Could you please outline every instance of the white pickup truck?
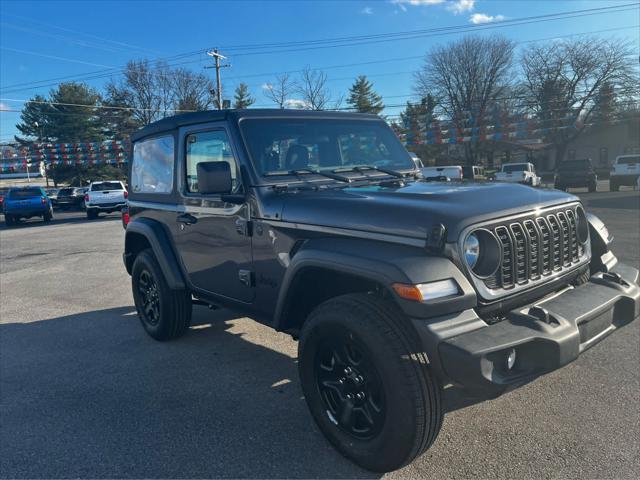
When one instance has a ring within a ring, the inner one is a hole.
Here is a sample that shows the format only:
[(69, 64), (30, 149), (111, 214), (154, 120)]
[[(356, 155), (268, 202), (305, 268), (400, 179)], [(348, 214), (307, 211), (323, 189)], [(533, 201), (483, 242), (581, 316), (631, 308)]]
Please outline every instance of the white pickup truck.
[(128, 194), (122, 181), (100, 181), (91, 183), (89, 188), (85, 195), (85, 202), (87, 218), (92, 219), (97, 218), (100, 212), (109, 213), (122, 210), (126, 205), (126, 201)]
[(496, 181), (525, 184), (534, 187), (539, 186), (542, 180), (536, 174), (534, 165), (531, 163), (508, 163), (502, 165), (502, 168), (500, 172), (496, 173), (495, 178)]
[(618, 191), (620, 186), (638, 186), (640, 189), (640, 154), (629, 154), (625, 155), (617, 156), (610, 172), (610, 191)]
[(422, 175), (425, 179), (433, 181), (434, 180), (446, 181), (453, 180), (462, 180), (463, 176), (463, 170), (461, 166), (436, 166), (434, 167), (424, 167), (420, 169)]

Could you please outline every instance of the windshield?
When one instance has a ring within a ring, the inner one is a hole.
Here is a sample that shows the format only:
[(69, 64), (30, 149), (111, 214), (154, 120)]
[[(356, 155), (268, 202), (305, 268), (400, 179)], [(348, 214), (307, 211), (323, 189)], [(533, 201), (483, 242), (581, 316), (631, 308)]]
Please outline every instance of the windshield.
[(94, 191), (118, 190), (122, 190), (122, 185), (118, 182), (103, 182), (101, 183), (96, 183), (92, 185), (91, 190)]
[(307, 169), (331, 172), (338, 169), (365, 166), (398, 170), (415, 170), (415, 164), (391, 129), (382, 122), (368, 121), (342, 121), (330, 119), (250, 119), (241, 121), (241, 127), (250, 154), (258, 172), (263, 175), (271, 173)]
[(9, 191), (9, 198), (14, 199), (29, 198), (42, 196), (42, 191), (38, 188), (24, 188), (26, 189), (14, 190)]
[(624, 157), (618, 158), (617, 163), (620, 164), (628, 164), (626, 165), (640, 164), (640, 155), (636, 156)]
[(528, 171), (528, 164), (514, 164), (512, 165), (506, 165), (502, 167), (502, 171), (505, 173), (510, 173), (524, 171)]
[(591, 162), (588, 160), (573, 160), (571, 161), (565, 161), (560, 164), (559, 169), (560, 170), (570, 171), (575, 170), (588, 170), (591, 166)]

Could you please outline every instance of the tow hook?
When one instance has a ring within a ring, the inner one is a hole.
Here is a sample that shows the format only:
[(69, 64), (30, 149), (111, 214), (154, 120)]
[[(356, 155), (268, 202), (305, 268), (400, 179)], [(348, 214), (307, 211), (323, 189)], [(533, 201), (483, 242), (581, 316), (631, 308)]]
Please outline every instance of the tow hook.
[(603, 274), (603, 279), (607, 280), (626, 287), (628, 286), (628, 284), (618, 273), (614, 272), (607, 272)]

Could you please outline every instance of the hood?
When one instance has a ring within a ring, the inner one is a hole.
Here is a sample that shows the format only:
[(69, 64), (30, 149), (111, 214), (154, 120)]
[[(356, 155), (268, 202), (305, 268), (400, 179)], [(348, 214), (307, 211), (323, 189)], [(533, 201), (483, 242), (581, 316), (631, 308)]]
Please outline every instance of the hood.
[(456, 241), (461, 231), (471, 224), (532, 210), (536, 208), (551, 206), (579, 200), (574, 196), (560, 191), (507, 183), (433, 182), (415, 181), (400, 187), (366, 186), (322, 191), (309, 191), (303, 190), (284, 193), (282, 220), (288, 222), (357, 230), (369, 232), (425, 239), (432, 225), (442, 224), (447, 228), (447, 242)]

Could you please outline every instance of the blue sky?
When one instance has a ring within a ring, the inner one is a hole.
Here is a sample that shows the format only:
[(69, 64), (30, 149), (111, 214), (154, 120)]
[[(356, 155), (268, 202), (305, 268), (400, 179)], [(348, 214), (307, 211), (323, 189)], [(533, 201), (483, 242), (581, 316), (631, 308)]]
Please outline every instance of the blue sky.
[[(222, 71), (226, 98), (240, 81), (248, 83), (258, 106), (272, 106), (263, 95), (261, 86), (275, 77), (269, 73), (298, 70), (307, 65), (325, 70), (335, 97), (345, 93), (356, 75), (367, 74), (387, 105), (401, 104), (412, 97), (412, 74), (422, 63), (421, 58), (432, 46), (459, 38), (463, 34), (451, 34), (372, 43), (264, 54), (240, 55), (239, 45), (311, 40), (360, 35), (366, 35), (463, 25), (487, 25), (500, 20), (633, 3), (635, 0), (475, 0), (263, 1), (76, 1), (22, 1), (0, 0), (0, 111), (0, 142), (11, 139), (20, 114), (6, 110), (21, 110), (22, 101), (38, 93), (47, 94), (51, 86), (14, 85), (66, 76), (74, 77), (111, 68), (121, 68), (129, 59), (155, 59), (217, 46), (236, 55), (230, 55), (231, 67)], [(626, 38), (639, 48), (640, 11), (636, 5), (635, 10), (485, 30), (482, 34), (500, 33), (520, 43), (519, 48), (526, 46), (528, 42), (596, 31), (595, 36)], [(190, 62), (183, 66), (212, 75), (213, 71), (202, 68), (211, 62), (203, 53), (173, 61)], [(96, 78), (85, 81), (99, 90), (109, 78)], [(401, 108), (392, 106), (383, 113), (396, 114)]]

